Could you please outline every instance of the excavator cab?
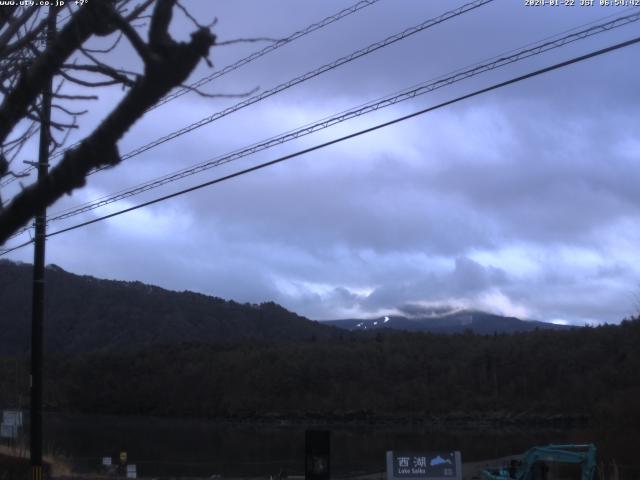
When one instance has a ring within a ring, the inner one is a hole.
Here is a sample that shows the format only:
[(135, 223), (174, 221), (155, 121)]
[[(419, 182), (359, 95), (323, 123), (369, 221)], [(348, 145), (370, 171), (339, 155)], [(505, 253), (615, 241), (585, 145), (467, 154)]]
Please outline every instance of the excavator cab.
[(554, 463), (576, 464), (580, 466), (581, 470), (580, 480), (593, 480), (596, 466), (596, 449), (594, 444), (572, 445), (550, 445), (542, 447), (533, 447), (524, 454), (520, 460), (514, 458), (508, 467), (483, 469), (482, 474), (483, 480), (548, 480), (549, 464)]

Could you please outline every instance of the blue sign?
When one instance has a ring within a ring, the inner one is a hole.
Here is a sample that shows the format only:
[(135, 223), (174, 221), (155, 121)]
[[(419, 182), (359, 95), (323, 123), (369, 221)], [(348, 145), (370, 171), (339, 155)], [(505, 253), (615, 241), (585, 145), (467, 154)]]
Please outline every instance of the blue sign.
[(426, 480), (461, 480), (462, 476), (461, 455), (459, 451), (437, 452), (418, 453), (414, 452), (403, 452), (387, 451), (387, 480), (417, 479)]

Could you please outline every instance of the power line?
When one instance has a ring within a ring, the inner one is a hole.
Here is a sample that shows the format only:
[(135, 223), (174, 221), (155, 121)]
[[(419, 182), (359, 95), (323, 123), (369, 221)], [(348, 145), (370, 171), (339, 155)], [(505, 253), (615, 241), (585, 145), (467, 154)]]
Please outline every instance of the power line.
[[(124, 161), (203, 126), (211, 123), (232, 113), (242, 109), (336, 68), (422, 31), (468, 12), (495, 0), (475, 0), (412, 27), (355, 51), (332, 62), (315, 69), (229, 107), (180, 129), (172, 132), (122, 155), (120, 160)], [(89, 175), (107, 168), (103, 167), (92, 171)]]
[[(532, 47), (514, 51), (513, 55), (493, 57), (489, 62), (474, 65), (471, 69), (458, 69), (454, 74), (441, 77), (435, 81), (425, 83), (406, 89), (395, 95), (388, 96), (376, 101), (351, 109), (272, 138), (178, 171), (153, 180), (60, 212), (51, 216), (50, 221), (63, 220), (101, 207), (210, 169), (310, 134), (340, 123), (422, 95), (463, 80), (510, 64), (589, 37), (640, 20), (640, 12), (617, 18), (613, 20), (554, 40), (536, 44)], [(13, 236), (19, 235), (31, 227), (24, 227)]]
[[(148, 109), (147, 112), (173, 100), (247, 64), (292, 42), (315, 31), (325, 27), (331, 24), (378, 2), (379, 0), (361, 0), (353, 5), (342, 10), (291, 34), (287, 37), (252, 53), (249, 55), (219, 70), (215, 71), (209, 75), (160, 99), (157, 103)], [(77, 146), (81, 143), (77, 142), (64, 150), (52, 155), (52, 158), (56, 158), (64, 154), (65, 151)], [(16, 177), (11, 177), (0, 183), (1, 188), (13, 182)], [(25, 175), (32, 171), (34, 167), (28, 167), (18, 174), (21, 176)], [(64, 19), (65, 21), (73, 15), (69, 14)]]
[(254, 52), (248, 56), (241, 59), (191, 84), (186, 88), (182, 88), (173, 93), (168, 95), (161, 99), (153, 106), (148, 109), (148, 111), (156, 108), (212, 81), (257, 59), (293, 41), (339, 20), (379, 1), (380, 0), (363, 0), (333, 15), (327, 17), (318, 22), (312, 24), (301, 30), (297, 31), (285, 38)]
[(0, 256), (3, 256), (12, 252), (19, 249), (32, 244), (35, 240), (31, 239), (30, 240), (16, 246), (6, 249), (2, 248), (1, 250), (0, 248)]
[[(383, 123), (292, 153), (267, 162), (226, 175), (143, 203), (87, 221), (47, 234), (47, 238), (74, 230), (111, 218), (182, 195), (271, 166), (338, 143), (390, 126), (473, 97), (517, 83), (573, 64), (623, 48), (640, 43), (640, 36), (567, 60), (472, 92), (453, 99)], [(29, 244), (33, 242), (30, 241), (1, 253), (0, 256)]]
[[(144, 152), (210, 123), (241, 109), (251, 105), (340, 66), (412, 35), (495, 0), (476, 0), (462, 6), (403, 31), (338, 59), (331, 63), (322, 66), (254, 96), (225, 109), (157, 139), (126, 153), (121, 156), (121, 161), (127, 160)], [(1, 187), (13, 182), (15, 178), (10, 178), (0, 183)], [(103, 167), (92, 171), (89, 175), (107, 169)], [(28, 173), (31, 169), (26, 169), (23, 173)], [(59, 152), (58, 156), (65, 152)], [(74, 144), (71, 148), (79, 144)]]

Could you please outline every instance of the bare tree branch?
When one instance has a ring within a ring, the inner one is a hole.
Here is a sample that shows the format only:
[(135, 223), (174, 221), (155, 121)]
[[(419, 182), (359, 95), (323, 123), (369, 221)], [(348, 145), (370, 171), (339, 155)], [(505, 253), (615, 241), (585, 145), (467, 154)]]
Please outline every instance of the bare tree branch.
[(131, 24), (127, 22), (115, 11), (113, 11), (114, 22), (126, 37), (142, 59), (146, 63), (151, 61), (152, 52), (147, 44), (142, 39), (131, 25)]
[(171, 21), (173, 8), (176, 0), (158, 0), (152, 16), (149, 32), (149, 45), (154, 50), (161, 50), (166, 45), (170, 45), (172, 42), (171, 38), (168, 32), (169, 25)]
[(99, 97), (96, 95), (69, 95), (56, 93), (52, 96), (55, 98), (71, 100), (97, 100)]
[(31, 67), (22, 73), (14, 89), (5, 97), (0, 109), (0, 143), (4, 140), (14, 126), (24, 115), (28, 106), (35, 100), (45, 83), (49, 81), (54, 74), (58, 73), (65, 60), (97, 30), (101, 28), (104, 18), (110, 14), (110, 0), (92, 0), (76, 13), (55, 38), (51, 45), (36, 59)]
[[(72, 129), (67, 129), (64, 134), (63, 139), (58, 141), (52, 133), (51, 134), (52, 145), (50, 149), (50, 154), (54, 153), (57, 149), (65, 145), (72, 131)], [(74, 125), (76, 122), (77, 118), (75, 115), (73, 118)]]
[(6, 170), (8, 171), (5, 171), (4, 175), (9, 175), (15, 178), (22, 178), (27, 177), (30, 175), (27, 173), (14, 173), (14, 172), (10, 170)]
[(125, 16), (124, 19), (128, 22), (130, 22), (141, 17), (139, 16), (156, 0), (146, 0), (132, 11), (130, 14)]
[(32, 8), (26, 8), (20, 16), (12, 19), (8, 21), (8, 26), (4, 32), (0, 36), (0, 54), (2, 54), (8, 44), (14, 36), (19, 30), (29, 19), (38, 9)]
[(0, 10), (0, 29), (4, 28), (11, 20), (16, 9), (17, 9), (17, 5), (8, 5)]
[(123, 37), (124, 35), (121, 30), (117, 36), (114, 42), (108, 47), (104, 49), (91, 48), (85, 47), (84, 46), (82, 50), (85, 52), (96, 53), (96, 54), (101, 53), (109, 53), (115, 49)]
[(188, 10), (178, 1), (176, 1), (176, 4), (182, 12), (192, 23), (196, 28), (205, 28), (209, 29), (213, 27), (218, 21), (216, 17), (207, 25), (200, 24), (196, 18), (192, 16)]
[(54, 104), (53, 103), (52, 108), (52, 109), (56, 109), (61, 111), (65, 113), (70, 116), (75, 117), (88, 113), (88, 110), (78, 111), (71, 111), (60, 105)]
[[(25, 47), (28, 43), (33, 42), (37, 37), (37, 36), (43, 32), (47, 23), (47, 19), (43, 19), (38, 26), (30, 30), (23, 36), (13, 43), (4, 46), (4, 48), (0, 47), (0, 55), (9, 55), (20, 50)], [(0, 40), (0, 45), (4, 45), (3, 44)]]
[(78, 78), (72, 75), (65, 71), (61, 70), (59, 74), (68, 81), (78, 85), (91, 88), (109, 86), (114, 85), (122, 83), (118, 80), (98, 81), (89, 81)]
[(81, 64), (64, 64), (63, 67), (68, 70), (74, 70), (97, 73), (110, 77), (114, 83), (121, 83), (127, 86), (132, 87), (135, 81), (128, 77), (127, 74), (138, 75), (132, 72), (126, 72), (117, 70), (104, 64), (100, 63), (100, 64), (91, 65)]
[[(176, 43), (168, 32), (174, 0), (157, 0), (150, 25), (148, 47), (152, 53), (145, 63), (144, 74), (138, 78), (122, 100), (97, 128), (76, 147), (67, 151), (60, 162), (41, 180), (18, 193), (0, 214), (0, 244), (4, 243), (11, 234), (26, 224), (36, 211), (51, 204), (64, 195), (85, 184), (87, 174), (94, 169), (118, 164), (120, 160), (117, 143), (146, 110), (175, 87), (183, 83), (201, 59), (207, 56), (216, 39), (209, 30), (202, 28), (193, 33), (189, 43)], [(43, 55), (55, 64), (55, 68), (40, 65), (39, 70), (46, 74), (59, 73), (71, 46), (60, 40), (66, 29), (57, 37), (57, 48), (50, 47)], [(6, 100), (0, 109), (0, 135), (6, 136), (3, 129), (10, 131), (11, 124), (4, 124), (20, 116), (6, 106)], [(22, 94), (25, 98), (13, 99), (23, 114), (35, 97)], [(71, 20), (80, 28), (84, 27), (78, 20), (83, 11), (79, 10)], [(25, 88), (36, 90), (36, 80), (31, 77)], [(86, 39), (92, 30), (85, 25), (80, 37)], [(110, 21), (118, 21), (113, 14), (112, 5), (107, 4)], [(105, 5), (106, 0), (93, 0), (88, 5)], [(77, 38), (69, 39), (65, 37), (68, 42), (79, 48)]]

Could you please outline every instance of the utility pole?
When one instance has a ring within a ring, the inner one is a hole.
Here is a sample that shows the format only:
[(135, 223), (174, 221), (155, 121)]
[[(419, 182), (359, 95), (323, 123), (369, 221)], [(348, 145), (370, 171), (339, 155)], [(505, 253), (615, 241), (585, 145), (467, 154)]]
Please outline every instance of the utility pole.
[[(45, 252), (46, 230), (46, 208), (44, 206), (35, 216), (34, 268), (33, 275), (31, 350), (30, 407), (30, 440), (31, 480), (43, 480), (42, 450), (43, 442), (42, 436), (43, 362), (43, 339)], [(37, 166), (38, 174), (38, 182), (42, 182), (48, 173), (49, 149), (51, 144), (50, 129), (52, 94), (52, 78), (45, 86), (42, 93), (40, 119), (39, 153)], [(51, 44), (56, 30), (56, 10), (54, 6), (50, 6), (48, 11), (47, 34), (47, 47)]]

